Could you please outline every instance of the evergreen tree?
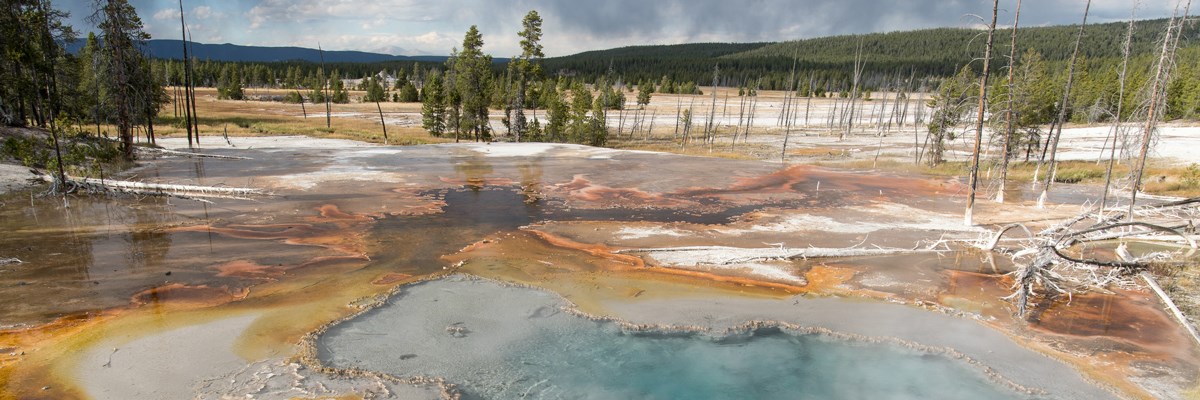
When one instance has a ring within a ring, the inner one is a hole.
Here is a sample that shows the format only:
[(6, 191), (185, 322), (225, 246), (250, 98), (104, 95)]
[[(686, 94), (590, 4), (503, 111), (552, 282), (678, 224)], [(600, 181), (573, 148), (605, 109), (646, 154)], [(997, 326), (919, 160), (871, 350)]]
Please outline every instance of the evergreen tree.
[[(648, 105), (651, 99), (654, 89), (653, 84), (648, 81), (644, 81), (638, 85), (638, 90), (637, 103), (640, 107), (644, 107)], [(744, 93), (744, 91), (740, 93)]]
[(483, 39), (476, 26), (472, 25), (465, 34), (463, 42), (463, 47), (456, 59), (455, 66), (455, 75), (457, 91), (462, 100), (462, 126), (470, 131), (476, 141), (486, 140), (490, 138), (488, 122), (489, 118), (488, 104), (490, 99), (491, 57), (482, 53)]
[(541, 26), (542, 20), (536, 11), (529, 11), (522, 21), (523, 30), (518, 34), (521, 38), (520, 44), (522, 49), (522, 54), (512, 63), (516, 66), (518, 85), (515, 102), (515, 113), (514, 130), (518, 142), (526, 130), (526, 118), (524, 114), (528, 84), (528, 80), (541, 74), (539, 61), (544, 55), (540, 41), (542, 34)]
[(331, 90), (329, 95), (332, 103), (345, 104), (349, 103), (349, 94), (340, 75), (337, 70), (334, 70), (330, 77)]
[(131, 161), (134, 157), (133, 140), (133, 129), (139, 101), (138, 96), (145, 93), (136, 93), (140, 81), (144, 81), (148, 78), (141, 69), (144, 62), (142, 53), (137, 50), (137, 44), (150, 38), (142, 29), (142, 23), (134, 8), (124, 0), (108, 0), (103, 3), (97, 3), (99, 7), (93, 17), (102, 34), (102, 52), (106, 57), (101, 70), (104, 78), (106, 101), (113, 107), (116, 127), (123, 147), (124, 158)]
[(434, 136), (441, 137), (446, 131), (446, 121), (447, 113), (445, 88), (440, 74), (433, 74), (429, 79), (424, 89), (424, 97), (422, 107), (422, 115), (423, 127)]
[(382, 102), (387, 101), (387, 95), (384, 88), (379, 79), (373, 76), (364, 80), (366, 88), (366, 94), (362, 101), (369, 102)]
[(401, 89), (398, 97), (398, 101), (403, 102), (416, 102), (420, 100), (420, 95), (417, 89), (413, 83), (406, 80)]
[(241, 69), (235, 64), (227, 64), (221, 67), (221, 74), (218, 80), (218, 99), (244, 100), (244, 91), (242, 85), (242, 80), (239, 72)]
[(591, 121), (589, 117), (589, 112), (593, 106), (593, 95), (585, 86), (582, 82), (576, 81), (572, 86), (571, 90), (572, 100), (571, 106), (570, 135), (570, 141), (576, 143), (587, 143), (590, 135)]
[(548, 102), (547, 106), (548, 120), (545, 129), (545, 133), (549, 141), (556, 142), (565, 142), (568, 138), (568, 123), (572, 120), (571, 107), (563, 97), (564, 93), (558, 91), (557, 85), (549, 84), (547, 92)]
[[(596, 97), (592, 109), (592, 113), (588, 121), (588, 125), (584, 143), (594, 146), (601, 146), (605, 145), (607, 141), (606, 114), (606, 109), (610, 108), (611, 104), (611, 100), (606, 102), (604, 97)], [(608, 89), (611, 89), (611, 85)]]

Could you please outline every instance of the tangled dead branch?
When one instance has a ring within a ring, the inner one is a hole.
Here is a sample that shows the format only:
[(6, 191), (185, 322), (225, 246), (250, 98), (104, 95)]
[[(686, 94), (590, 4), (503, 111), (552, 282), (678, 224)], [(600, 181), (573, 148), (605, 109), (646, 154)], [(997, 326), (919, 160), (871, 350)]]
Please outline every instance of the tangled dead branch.
[[(1012, 224), (1001, 227), (990, 239), (980, 240), (976, 245), (979, 249), (1007, 254), (1019, 268), (1009, 274), (1013, 279), (1013, 293), (1004, 298), (1015, 303), (1018, 316), (1025, 317), (1028, 311), (1042, 301), (1051, 301), (1055, 298), (1093, 290), (1102, 290), (1114, 286), (1123, 288), (1138, 287), (1142, 282), (1149, 285), (1199, 344), (1200, 336), (1166, 294), (1157, 285), (1148, 270), (1153, 266), (1166, 267), (1182, 267), (1186, 265), (1185, 259), (1199, 248), (1195, 236), (1193, 219), (1199, 213), (1200, 197), (1167, 203), (1142, 207), (1134, 211), (1134, 215), (1152, 217), (1152, 222), (1141, 221), (1121, 222), (1126, 216), (1110, 215), (1099, 219), (1093, 212), (1084, 213), (1039, 232), (1035, 235), (1024, 225)], [(1121, 242), (1113, 252), (1114, 256), (1102, 257), (1090, 256), (1084, 251), (1071, 250), (1076, 247), (1109, 240), (1132, 240), (1152, 242), (1162, 244), (1180, 244), (1186, 246), (1186, 251), (1156, 252), (1136, 256), (1130, 253), (1126, 243)], [(1012, 248), (997, 248), (1002, 237), (1017, 228), (1023, 229), (1027, 236), (1016, 240), (1019, 244)], [(1079, 223), (1088, 219), (1101, 221), (1093, 225), (1076, 228)]]

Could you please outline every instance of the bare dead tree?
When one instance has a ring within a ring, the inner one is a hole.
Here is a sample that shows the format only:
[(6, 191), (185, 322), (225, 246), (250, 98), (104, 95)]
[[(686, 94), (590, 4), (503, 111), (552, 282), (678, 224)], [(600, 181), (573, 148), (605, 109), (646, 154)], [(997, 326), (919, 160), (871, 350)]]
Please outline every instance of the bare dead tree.
[[(326, 82), (323, 82), (323, 90), (326, 109), (327, 123), (327, 129), (331, 127), (331, 99), (328, 93), (328, 87), (331, 85), (330, 80), (335, 78), (331, 76), (326, 76)], [(318, 41), (318, 47), (320, 58), (322, 71), (325, 71), (325, 65), (323, 55), (323, 49)]]
[(741, 127), (744, 122), (746, 107), (746, 99), (749, 94), (743, 91), (739, 98), (739, 114), (738, 121), (733, 134), (731, 144), (731, 151), (735, 150), (736, 141), (738, 136), (741, 132)]
[(386, 123), (379, 101), (376, 101), (377, 109), (381, 122), (382, 130), (385, 142), (384, 143), (385, 145), (389, 144), (389, 140), (387, 132)]
[(846, 136), (850, 135), (852, 130), (854, 114), (854, 106), (855, 100), (858, 95), (859, 86), (859, 82), (863, 68), (862, 63), (861, 56), (863, 44), (863, 37), (860, 38), (856, 52), (853, 75), (853, 84), (849, 99), (849, 104), (847, 108), (849, 113), (846, 122), (846, 128), (844, 132), (839, 138), (839, 140), (844, 140)]
[(1070, 107), (1069, 102), (1074, 78), (1074, 74), (1079, 52), (1080, 43), (1084, 34), (1090, 9), (1091, 0), (1088, 0), (1085, 6), (1084, 16), (1077, 35), (1071, 59), (1068, 66), (1068, 74), (1062, 98), (1059, 104), (1058, 116), (1056, 120), (1057, 132), (1052, 131), (1049, 140), (1053, 144), (1049, 144), (1049, 154), (1048, 167), (1042, 189), (1037, 202), (1038, 208), (1043, 208), (1057, 171), (1056, 154), (1067, 112)]
[(651, 116), (650, 118), (650, 122), (646, 130), (646, 139), (650, 139), (652, 135), (653, 126), (657, 111), (654, 111)]
[(1137, 1), (1132, 9), (1128, 25), (1126, 38), (1123, 44), (1123, 58), (1122, 65), (1118, 73), (1118, 95), (1116, 111), (1113, 124), (1111, 130), (1112, 144), (1106, 169), (1104, 189), (1099, 207), (1098, 218), (1103, 218), (1112, 181), (1112, 174), (1116, 157), (1117, 142), (1122, 124), (1122, 118), (1129, 58), (1136, 16), (1136, 11), (1141, 2)]
[[(187, 47), (187, 30), (184, 17), (184, 8), (181, 0), (179, 0), (181, 29), (182, 41), (184, 69), (184, 84), (190, 86), (191, 79), (190, 60)], [(189, 148), (192, 147), (193, 137), (193, 123), (191, 111), (191, 106), (194, 101), (189, 89), (185, 96), (184, 114)]]
[(679, 130), (681, 118), (681, 113), (682, 109), (681, 98), (677, 96), (677, 112), (675, 120), (676, 122), (675, 128), (673, 136), (673, 140), (678, 138), (679, 134)]
[(751, 96), (749, 110), (749, 114), (744, 132), (743, 142), (747, 142), (756, 116), (756, 109), (758, 102), (758, 90), (761, 84), (761, 78), (756, 80), (752, 89), (748, 90), (748, 96)]
[[(1140, 190), (1147, 157), (1157, 122), (1164, 114), (1158, 109), (1165, 108), (1166, 91), (1172, 77), (1175, 55), (1182, 29), (1190, 10), (1191, 0), (1186, 0), (1182, 15), (1180, 16), (1178, 3), (1166, 29), (1161, 52), (1155, 69), (1156, 71), (1150, 89), (1150, 94), (1137, 168), (1135, 173), (1131, 190), (1131, 200), (1129, 206), (1131, 210), (1136, 206), (1137, 192)], [(1129, 217), (1132, 221), (1132, 211)]]
[(712, 150), (712, 145), (715, 140), (715, 114), (717, 95), (717, 86), (719, 82), (719, 64), (714, 66), (714, 67), (710, 113), (705, 129), (705, 139), (710, 147), (710, 153)]
[(1006, 187), (1007, 174), (1009, 166), (1009, 156), (1012, 137), (1015, 133), (1014, 116), (1015, 90), (1014, 77), (1014, 67), (1016, 63), (1017, 37), (1022, 0), (1018, 0), (1015, 13), (1011, 36), (1010, 53), (1008, 58), (1007, 91), (1007, 97), (1005, 115), (1006, 124), (1004, 134), (1002, 138), (1001, 164), (998, 188), (995, 202), (1004, 204)]
[(813, 87), (815, 79), (815, 71), (810, 71), (810, 76), (808, 88), (807, 93), (805, 113), (805, 122), (804, 126), (807, 128), (809, 125), (809, 119), (812, 99), (814, 95)]
[[(184, 61), (184, 66), (187, 71), (191, 71), (187, 75), (186, 89), (190, 98), (191, 116), (194, 133), (195, 144), (199, 147), (200, 141), (200, 137), (199, 116), (196, 108), (198, 103), (196, 93), (196, 81), (198, 77), (194, 69), (192, 60), (189, 59)], [(186, 28), (187, 40), (184, 41), (184, 45), (190, 47), (193, 40), (191, 30)], [(191, 147), (190, 141), (188, 146)]]
[(988, 81), (990, 70), (991, 53), (994, 41), (994, 35), (998, 11), (998, 0), (994, 0), (992, 17), (989, 27), (983, 62), (983, 68), (980, 80), (979, 97), (976, 124), (975, 128), (976, 132), (969, 178), (969, 184), (967, 204), (964, 219), (967, 226), (973, 225), (973, 211), (978, 183), (978, 172), (985, 111), (987, 99)]
[(787, 114), (790, 97), (791, 93), (790, 88), (794, 85), (797, 65), (798, 61), (798, 51), (793, 54), (793, 63), (788, 84), (789, 90), (784, 90), (783, 105), (780, 114), (777, 120), (777, 126), (783, 126), (788, 117)]

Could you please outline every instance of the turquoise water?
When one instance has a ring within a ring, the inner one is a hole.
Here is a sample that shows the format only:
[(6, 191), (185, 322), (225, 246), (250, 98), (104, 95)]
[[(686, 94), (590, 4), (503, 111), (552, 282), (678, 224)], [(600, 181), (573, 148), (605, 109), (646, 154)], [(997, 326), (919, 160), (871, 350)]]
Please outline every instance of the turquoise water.
[(544, 330), (506, 356), (505, 364), (527, 379), (505, 385), (469, 386), (464, 388), (468, 397), (497, 399), (510, 398), (647, 399), (1019, 399), (1017, 394), (990, 382), (979, 372), (960, 361), (888, 345), (849, 342), (816, 335), (799, 335), (773, 330), (759, 331), (751, 336), (720, 340), (699, 336), (639, 335), (623, 334), (610, 327), (594, 326), (565, 335)]
[(439, 376), (456, 385), (466, 399), (973, 399), (984, 400), (1024, 397), (987, 379), (980, 368), (963, 361), (889, 344), (869, 343), (768, 328), (724, 338), (693, 334), (631, 333), (610, 322), (595, 322), (560, 311), (561, 298), (546, 292), (455, 276), (409, 286), (382, 306), (328, 330), (317, 342), (320, 359), (336, 368), (359, 368), (401, 376)]

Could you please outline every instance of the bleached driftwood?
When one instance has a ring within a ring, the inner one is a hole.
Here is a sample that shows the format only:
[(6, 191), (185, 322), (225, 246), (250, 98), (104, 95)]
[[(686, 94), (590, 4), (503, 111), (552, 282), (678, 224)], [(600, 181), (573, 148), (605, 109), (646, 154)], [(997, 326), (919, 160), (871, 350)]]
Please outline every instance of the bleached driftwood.
[[(89, 191), (102, 192), (114, 192), (137, 195), (158, 196), (166, 196), (212, 203), (205, 198), (219, 198), (249, 200), (251, 196), (262, 196), (270, 194), (260, 189), (248, 188), (166, 184), (74, 177), (67, 176), (68, 183)], [(41, 180), (53, 183), (55, 178), (49, 175), (41, 175)]]
[(635, 253), (647, 255), (662, 263), (673, 265), (696, 265), (700, 264), (719, 265), (726, 265), (768, 260), (782, 260), (802, 258), (847, 257), (883, 255), (936, 251), (931, 249), (870, 248), (787, 248), (783, 247), (763, 248), (743, 248), (720, 246), (689, 246), (685, 247), (635, 249), (620, 250), (616, 253)]
[(139, 151), (157, 154), (204, 158), (224, 159), (243, 160), (249, 160), (252, 158), (237, 156), (233, 156), (209, 154), (179, 151), (158, 148), (144, 147), (135, 147)]
[(1200, 334), (1183, 313), (1175, 304), (1167, 294), (1149, 273), (1142, 271), (1140, 276), (1171, 312), (1174, 317), (1185, 329), (1196, 343), (1200, 345)]

